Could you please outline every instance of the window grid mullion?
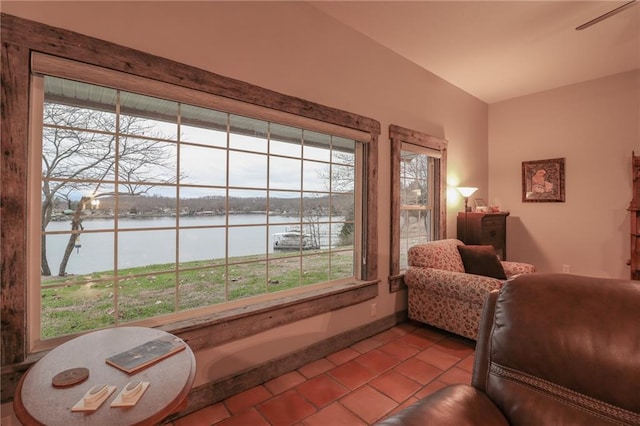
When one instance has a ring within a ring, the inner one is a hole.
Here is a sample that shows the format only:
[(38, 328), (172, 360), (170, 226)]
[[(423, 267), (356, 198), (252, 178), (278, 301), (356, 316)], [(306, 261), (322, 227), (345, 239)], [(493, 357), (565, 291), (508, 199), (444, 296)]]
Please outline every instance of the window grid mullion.
[(119, 161), (120, 159), (120, 140), (121, 136), (120, 129), (120, 114), (121, 110), (120, 99), (120, 93), (119, 89), (116, 93), (116, 118), (115, 127), (114, 178), (114, 225), (113, 266), (114, 270), (113, 289), (113, 295), (114, 324), (119, 326), (119, 313), (120, 285), (119, 262), (118, 250), (119, 246), (119, 217), (120, 189), (119, 185), (120, 167)]

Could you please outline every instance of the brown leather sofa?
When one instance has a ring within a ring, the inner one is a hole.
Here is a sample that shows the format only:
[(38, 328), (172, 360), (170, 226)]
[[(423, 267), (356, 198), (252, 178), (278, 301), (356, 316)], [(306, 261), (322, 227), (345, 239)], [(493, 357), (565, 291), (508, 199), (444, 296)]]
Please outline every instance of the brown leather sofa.
[(640, 282), (597, 278), (563, 274), (532, 274), (518, 276), (507, 281), (500, 290), (491, 292), (484, 308), (477, 344), (471, 385), (449, 385), (400, 412), (380, 422), (379, 426), (414, 425), (640, 425)]

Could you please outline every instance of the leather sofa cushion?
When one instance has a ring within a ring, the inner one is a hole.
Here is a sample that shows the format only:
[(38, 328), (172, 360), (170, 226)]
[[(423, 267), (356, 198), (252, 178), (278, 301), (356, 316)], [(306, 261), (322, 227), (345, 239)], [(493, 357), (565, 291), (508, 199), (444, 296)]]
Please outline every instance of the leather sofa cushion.
[(437, 391), (397, 414), (376, 424), (376, 426), (477, 426), (508, 426), (508, 422), (504, 416), (484, 393), (469, 385), (458, 384), (448, 386)]

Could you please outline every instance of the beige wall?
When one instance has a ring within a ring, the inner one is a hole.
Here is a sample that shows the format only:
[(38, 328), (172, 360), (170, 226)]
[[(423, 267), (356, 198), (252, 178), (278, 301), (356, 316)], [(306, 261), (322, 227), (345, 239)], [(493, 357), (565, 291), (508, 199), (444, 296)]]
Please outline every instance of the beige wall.
[[(632, 150), (640, 155), (640, 69), (592, 81), (543, 92), (490, 105), (489, 110), (489, 200), (511, 211), (508, 229), (509, 258), (533, 262), (542, 272), (562, 272), (562, 265), (569, 265), (571, 273), (604, 277), (629, 278), (629, 269), (625, 262), (630, 256), (628, 208), (632, 196), (631, 171)], [(521, 161), (565, 157), (566, 179), (566, 203), (521, 203)]]
[[(488, 106), (484, 103), (348, 28), (303, 2), (256, 2), (122, 2), (106, 4), (102, 2), (2, 2), (3, 12), (64, 28), (141, 50), (284, 93), (370, 117), (381, 122), (379, 174), (379, 235), (378, 258), (380, 283), (376, 317), (384, 317), (406, 306), (406, 293), (389, 294), (387, 281), (389, 260), (390, 226), (389, 206), (390, 154), (387, 128), (391, 123), (449, 139), (449, 178), (453, 185), (460, 183), (479, 187), (478, 197), (488, 196), (487, 139)], [(198, 368), (197, 385), (290, 352), (371, 321), (369, 302), (360, 305), (312, 318), (197, 354)], [(455, 192), (450, 192), (448, 234), (455, 237), (455, 212), (461, 209), (461, 201)]]

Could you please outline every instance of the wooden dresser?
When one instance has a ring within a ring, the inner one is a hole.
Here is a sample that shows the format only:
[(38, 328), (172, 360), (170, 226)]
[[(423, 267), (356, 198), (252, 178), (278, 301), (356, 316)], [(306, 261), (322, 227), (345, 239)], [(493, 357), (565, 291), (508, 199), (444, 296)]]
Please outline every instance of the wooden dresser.
[(459, 212), (457, 218), (457, 238), (466, 244), (483, 245), (490, 244), (495, 248), (496, 252), (501, 260), (507, 260), (506, 231), (506, 219), (509, 214), (508, 212), (490, 213), (484, 213), (466, 212), (466, 226), (465, 223), (465, 212)]

